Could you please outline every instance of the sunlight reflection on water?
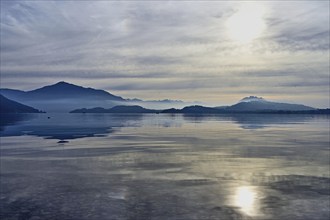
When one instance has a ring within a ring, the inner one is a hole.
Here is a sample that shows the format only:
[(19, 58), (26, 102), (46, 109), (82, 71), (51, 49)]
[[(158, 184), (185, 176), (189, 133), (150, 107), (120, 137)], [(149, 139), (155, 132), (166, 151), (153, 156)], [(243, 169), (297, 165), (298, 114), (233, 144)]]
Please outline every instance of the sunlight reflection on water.
[(248, 215), (252, 216), (257, 214), (257, 194), (255, 190), (255, 188), (248, 186), (242, 186), (237, 188), (235, 193), (234, 200), (234, 205), (240, 208), (242, 212), (243, 212)]

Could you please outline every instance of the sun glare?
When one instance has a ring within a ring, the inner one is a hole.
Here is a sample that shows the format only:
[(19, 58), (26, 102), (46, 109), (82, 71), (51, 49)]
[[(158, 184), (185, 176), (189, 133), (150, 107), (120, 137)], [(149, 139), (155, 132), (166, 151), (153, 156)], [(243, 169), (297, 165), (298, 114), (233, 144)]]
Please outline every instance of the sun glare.
[(229, 37), (233, 40), (242, 43), (247, 43), (253, 40), (261, 35), (265, 28), (265, 22), (263, 17), (265, 13), (265, 10), (263, 6), (257, 3), (252, 3), (244, 2), (238, 11), (231, 16), (227, 21), (226, 25), (228, 32)]
[(256, 193), (252, 190), (252, 188), (245, 186), (243, 186), (238, 188), (235, 194), (234, 202), (237, 207), (241, 208), (241, 210), (245, 213), (249, 215), (253, 215), (255, 212)]

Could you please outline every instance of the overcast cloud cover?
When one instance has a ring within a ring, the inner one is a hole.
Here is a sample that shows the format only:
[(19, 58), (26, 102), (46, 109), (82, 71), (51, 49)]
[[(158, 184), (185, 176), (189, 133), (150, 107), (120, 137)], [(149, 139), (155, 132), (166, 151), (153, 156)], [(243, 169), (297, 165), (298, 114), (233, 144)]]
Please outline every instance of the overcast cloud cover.
[(271, 100), (301, 103), (318, 107), (329, 107), (329, 1), (257, 1), (258, 5), (263, 8), (264, 31), (255, 39), (247, 43), (237, 42), (228, 35), (228, 20), (239, 11), (243, 4), (252, 4), (244, 2), (211, 1), (207, 2), (190, 1), (129, 1), (125, 2), (105, 1), (1, 1), (1, 87), (27, 90), (64, 80), (75, 84), (107, 90), (112, 93), (127, 98), (158, 99), (180, 99), (186, 101), (201, 101), (213, 104), (231, 104), (248, 95), (259, 95)]

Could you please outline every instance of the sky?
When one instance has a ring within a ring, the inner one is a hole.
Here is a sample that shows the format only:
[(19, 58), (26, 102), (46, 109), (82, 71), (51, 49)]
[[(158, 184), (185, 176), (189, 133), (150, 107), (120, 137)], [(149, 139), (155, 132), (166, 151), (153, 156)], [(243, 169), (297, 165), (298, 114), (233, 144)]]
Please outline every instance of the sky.
[(65, 81), (82, 86), (103, 89), (125, 98), (138, 98), (146, 100), (170, 99), (188, 101), (200, 101), (214, 105), (232, 104), (244, 97), (252, 95), (261, 96), (269, 100), (304, 104), (322, 108), (330, 106), (329, 95), (329, 1), (120, 1), (1, 1), (1, 67), (1, 88), (8, 88), (30, 90), (61, 81)]

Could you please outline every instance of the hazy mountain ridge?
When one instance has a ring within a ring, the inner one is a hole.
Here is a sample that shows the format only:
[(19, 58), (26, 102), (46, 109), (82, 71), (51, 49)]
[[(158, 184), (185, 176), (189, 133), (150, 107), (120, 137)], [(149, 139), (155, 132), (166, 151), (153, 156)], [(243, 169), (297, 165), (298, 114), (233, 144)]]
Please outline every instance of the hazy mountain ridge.
[(21, 99), (37, 99), (41, 100), (46, 99), (70, 99), (85, 98), (85, 99), (89, 98), (104, 99), (120, 101), (126, 101), (122, 97), (114, 95), (110, 93), (103, 90), (99, 90), (91, 88), (87, 88), (80, 86), (61, 81), (55, 84), (47, 86), (37, 89), (29, 91), (23, 92), (25, 91), (6, 89), (1, 89), (0, 92), (3, 94), (7, 94), (10, 98), (10, 96), (14, 97), (16, 96)]
[[(157, 112), (168, 113), (182, 113), (195, 114), (205, 113), (209, 114), (216, 113), (241, 112), (239, 113), (250, 112), (273, 112), (286, 111), (290, 112), (307, 111), (313, 111), (317, 109), (311, 107), (299, 104), (281, 103), (269, 101), (261, 97), (253, 96), (249, 96), (242, 99), (237, 103), (230, 106), (208, 107), (200, 105), (188, 105), (188, 103), (178, 100), (169, 100), (171, 99), (145, 101), (138, 99), (125, 99), (105, 91), (91, 88), (87, 88), (62, 81), (52, 85), (45, 86), (41, 88), (29, 91), (23, 91), (11, 89), (0, 89), (0, 93), (8, 98), (48, 112), (70, 112), (75, 113), (80, 112), (91, 113), (89, 112), (100, 113), (153, 113)], [(154, 108), (155, 103), (159, 108)]]
[(27, 93), (24, 91), (13, 89), (4, 88), (2, 89), (1, 87), (0, 91), (1, 95), (2, 95), (10, 99), (13, 97), (20, 97), (25, 95)]
[(172, 108), (168, 109), (161, 110), (147, 109), (140, 106), (135, 105), (133, 106), (116, 106), (112, 108), (108, 109), (103, 108), (99, 107), (87, 109), (88, 108), (77, 109), (69, 112), (72, 113), (163, 113), (174, 114), (178, 113), (183, 114), (237, 114), (247, 114), (251, 113), (264, 114), (270, 113), (268, 114), (330, 114), (330, 109), (324, 109), (302, 110), (256, 110), (252, 111), (250, 110), (246, 111), (240, 110), (242, 111), (233, 111), (226, 109), (220, 109), (213, 107), (207, 107), (195, 105), (196, 106), (188, 106), (181, 109)]
[(275, 102), (263, 101), (250, 101), (248, 102), (240, 102), (234, 105), (228, 107), (224, 109), (230, 111), (265, 111), (272, 110), (291, 111), (297, 111), (314, 110), (315, 108), (299, 104), (279, 103)]
[(0, 113), (40, 113), (42, 112), (34, 108), (23, 104), (9, 99), (0, 94)]
[[(136, 113), (167, 113), (200, 114), (214, 114), (237, 113), (271, 113), (290, 114), (294, 113), (301, 114), (307, 113), (308, 114), (330, 114), (330, 109), (316, 109), (308, 106), (297, 104), (282, 103), (272, 102), (266, 100), (260, 97), (250, 96), (251, 97), (246, 97), (239, 101), (238, 103), (231, 106), (209, 107), (199, 105), (187, 106), (181, 109), (172, 108), (161, 110), (156, 110), (146, 109), (136, 105), (132, 106), (126, 106), (124, 107), (131, 110), (129, 112), (124, 110), (122, 106), (117, 106), (112, 109), (118, 108), (118, 110), (123, 110), (123, 111), (114, 111), (110, 109), (95, 108), (91, 109), (78, 109), (70, 112), (73, 113)], [(143, 112), (138, 109), (142, 108)], [(134, 110), (137, 109), (137, 111)]]
[(93, 108), (96, 106), (107, 109), (119, 105), (139, 105), (148, 108), (152, 108), (163, 109), (171, 107), (183, 107), (189, 104), (179, 100), (172, 100), (168, 99), (160, 100), (149, 100), (145, 101), (140, 99), (132, 98), (134, 99), (125, 99), (119, 96), (114, 95), (106, 91), (91, 88), (87, 88), (62, 81), (55, 84), (29, 91), (25, 91), (3, 88), (0, 89), (0, 94), (18, 102), (22, 102), (40, 109), (42, 109), (48, 112), (68, 112), (73, 109), (88, 108)]
[(78, 108), (87, 107), (89, 108), (102, 105), (102, 107), (112, 107), (127, 101), (120, 96), (116, 96), (110, 93), (103, 90), (99, 90), (91, 88), (87, 88), (79, 86), (62, 81), (52, 85), (46, 86), (41, 88), (29, 91), (24, 91), (8, 89), (0, 89), (0, 94), (2, 94), (9, 98), (18, 102), (22, 102), (40, 109), (42, 109), (48, 112), (68, 112), (73, 109)]
[(325, 111), (320, 111), (314, 108), (300, 104), (280, 103), (268, 101), (261, 97), (254, 96), (250, 96), (242, 99), (236, 104), (229, 106), (208, 107), (196, 105), (192, 106), (188, 106), (182, 109), (173, 109), (175, 108), (163, 110), (162, 113), (251, 113), (249, 112), (256, 113), (268, 113), (266, 112), (275, 113), (284, 113), (309, 111), (311, 113), (324, 113), (328, 111), (328, 109), (323, 110)]
[(214, 113), (218, 113), (219, 111), (220, 110), (210, 107), (208, 107), (196, 105), (194, 106), (189, 106), (185, 107), (182, 109), (181, 110), (182, 113), (188, 113), (192, 114), (199, 113), (210, 113), (210, 114)]
[(155, 113), (160, 111), (149, 109), (147, 109), (140, 106), (135, 105), (131, 106), (127, 106), (121, 105), (122, 106), (117, 106), (107, 109), (99, 107), (94, 108), (90, 109), (83, 108), (81, 109), (77, 109), (70, 112), (71, 113)]

